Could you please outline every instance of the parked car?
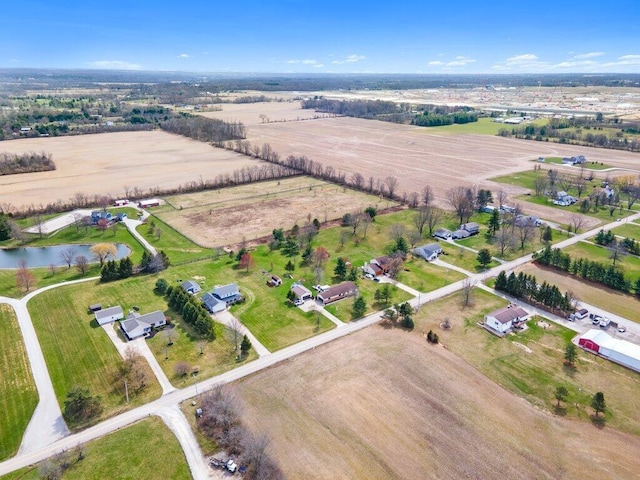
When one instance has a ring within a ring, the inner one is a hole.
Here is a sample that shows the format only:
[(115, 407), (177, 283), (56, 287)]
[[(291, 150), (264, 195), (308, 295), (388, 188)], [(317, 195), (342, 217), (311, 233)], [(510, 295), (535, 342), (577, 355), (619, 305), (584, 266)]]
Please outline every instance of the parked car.
[(604, 317), (602, 317), (599, 323), (599, 325), (601, 328), (605, 328), (609, 326), (610, 322), (610, 321), (608, 318)]
[(294, 302), (295, 307), (296, 306), (300, 306), (304, 304), (305, 303), (304, 300), (300, 299), (296, 299)]
[(618, 328), (618, 332), (622, 333), (626, 332), (626, 327), (624, 326), (619, 326)]
[(226, 468), (229, 472), (234, 473), (235, 473), (238, 468), (237, 464), (231, 459), (230, 458), (226, 464)]

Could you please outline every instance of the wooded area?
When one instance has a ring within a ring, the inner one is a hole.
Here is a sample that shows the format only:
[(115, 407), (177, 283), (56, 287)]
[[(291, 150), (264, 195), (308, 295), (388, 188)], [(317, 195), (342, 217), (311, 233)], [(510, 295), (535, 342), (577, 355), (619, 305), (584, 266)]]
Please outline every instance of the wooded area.
[(0, 175), (5, 175), (46, 171), (55, 170), (55, 164), (50, 153), (40, 152), (42, 153), (28, 152), (30, 153), (18, 154), (0, 153)]

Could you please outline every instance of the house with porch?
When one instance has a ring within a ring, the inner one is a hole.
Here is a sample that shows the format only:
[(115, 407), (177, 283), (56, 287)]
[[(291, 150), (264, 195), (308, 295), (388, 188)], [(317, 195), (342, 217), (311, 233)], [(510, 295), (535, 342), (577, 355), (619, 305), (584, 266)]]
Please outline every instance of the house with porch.
[(156, 311), (141, 315), (135, 311), (128, 314), (125, 320), (120, 323), (120, 327), (125, 336), (130, 340), (133, 340), (137, 338), (149, 336), (153, 328), (155, 328), (166, 325), (166, 317), (162, 311)]
[(227, 306), (232, 305), (242, 300), (238, 285), (235, 283), (222, 286), (218, 286), (213, 289), (210, 293), (216, 298), (225, 302)]
[(489, 328), (502, 335), (511, 330), (520, 327), (529, 317), (529, 313), (520, 307), (513, 304), (510, 304), (505, 307), (500, 308), (485, 315), (484, 320), (485, 327)]

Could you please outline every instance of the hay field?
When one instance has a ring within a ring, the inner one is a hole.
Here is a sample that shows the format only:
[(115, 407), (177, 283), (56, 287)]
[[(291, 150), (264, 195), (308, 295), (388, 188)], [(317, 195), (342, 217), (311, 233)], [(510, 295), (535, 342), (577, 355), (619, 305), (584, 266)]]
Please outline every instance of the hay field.
[[(209, 118), (215, 118), (227, 121), (239, 121), (248, 127), (258, 125), (266, 122), (284, 122), (306, 120), (328, 116), (328, 114), (321, 113), (311, 109), (302, 109), (299, 101), (291, 102), (266, 102), (242, 104), (218, 104), (223, 111), (194, 113)], [(264, 121), (261, 115), (264, 115)]]
[(302, 176), (275, 181), (261, 182), (237, 187), (166, 197), (167, 205), (160, 208), (156, 213), (159, 218), (201, 246), (212, 247), (236, 244), (244, 240), (250, 240), (271, 234), (273, 228), (283, 228), (288, 231), (295, 224), (302, 226), (317, 218), (321, 223), (340, 218), (346, 213), (372, 206), (379, 209), (396, 205), (384, 199), (347, 189), (325, 182)]
[(219, 174), (258, 164), (257, 160), (180, 136), (158, 131), (145, 132), (128, 132), (13, 140), (0, 142), (0, 152), (19, 153), (34, 151), (51, 152), (57, 168), (56, 171), (0, 176), (0, 203), (9, 202), (17, 207), (52, 202), (58, 199), (66, 201), (77, 192), (82, 192), (91, 196), (95, 194), (109, 194), (115, 197), (124, 196), (124, 186), (135, 187), (142, 189), (175, 187), (186, 182), (212, 178)]
[(541, 411), (503, 389), (446, 349), (428, 345), (420, 335), (375, 326), (317, 349), (237, 383), (246, 405), (244, 419), (255, 431), (268, 431), (272, 439), (271, 448), (289, 478), (446, 479), (475, 478), (481, 479), (633, 478), (640, 467), (640, 438), (618, 432), (606, 427), (601, 430), (588, 423), (566, 420)]

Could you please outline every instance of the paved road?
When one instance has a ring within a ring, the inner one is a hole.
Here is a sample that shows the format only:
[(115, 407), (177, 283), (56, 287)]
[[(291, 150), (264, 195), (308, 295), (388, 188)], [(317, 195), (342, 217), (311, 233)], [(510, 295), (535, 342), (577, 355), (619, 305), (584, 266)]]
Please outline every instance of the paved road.
[[(27, 451), (23, 451), (13, 458), (0, 463), (0, 476), (7, 473), (42, 460), (66, 448), (70, 448), (102, 436), (124, 427), (164, 408), (193, 397), (197, 395), (197, 386), (191, 386), (180, 390), (176, 390), (152, 402), (107, 420), (93, 427), (76, 434), (67, 436), (40, 448), (31, 448)], [(331, 330), (246, 364), (233, 370), (199, 383), (200, 392), (220, 383), (228, 383), (252, 374), (316, 347), (374, 324), (380, 321), (382, 312), (376, 312), (360, 320), (346, 324), (342, 327)], [(409, 301), (414, 308), (460, 290), (467, 278), (420, 296)], [(532, 260), (530, 254), (503, 264), (481, 273), (468, 276), (472, 281), (480, 282), (495, 276), (502, 271), (507, 272)], [(572, 237), (556, 244), (558, 248), (565, 247), (587, 238), (597, 233), (601, 228), (611, 229), (620, 223), (612, 223)], [(628, 222), (640, 218), (640, 212), (628, 217)], [(38, 345), (37, 349), (42, 355)]]
[(299, 307), (302, 311), (307, 312), (314, 311), (318, 312), (334, 323), (337, 327), (341, 327), (345, 325), (345, 323), (325, 309), (323, 304), (317, 300), (307, 300)]
[(205, 480), (217, 478), (212, 469), (208, 466), (192, 429), (183, 413), (178, 406), (174, 404), (160, 409), (157, 413), (174, 434), (179, 442), (184, 453), (192, 475), (194, 480)]
[(147, 251), (156, 256), (157, 251), (136, 229), (137, 226), (142, 225), (142, 221), (127, 218), (122, 221), (130, 232), (143, 246)]

